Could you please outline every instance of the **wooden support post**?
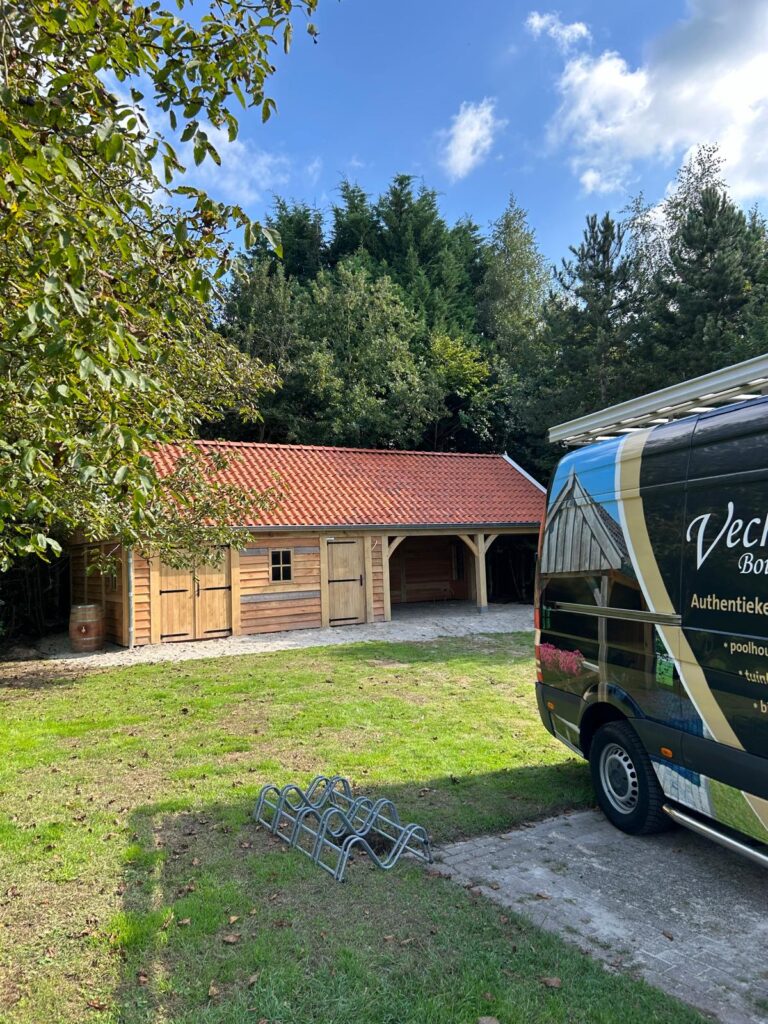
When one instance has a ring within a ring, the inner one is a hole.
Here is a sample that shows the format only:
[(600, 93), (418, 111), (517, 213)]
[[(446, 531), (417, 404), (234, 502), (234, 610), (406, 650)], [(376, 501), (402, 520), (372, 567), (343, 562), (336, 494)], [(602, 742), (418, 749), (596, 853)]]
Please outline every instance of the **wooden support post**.
[(321, 611), (321, 627), (328, 628), (330, 623), (329, 600), (329, 576), (328, 557), (327, 538), (321, 534), (319, 538), (320, 560), (320, 589)]
[(241, 584), (240, 553), (238, 547), (232, 546), (229, 553), (230, 561), (230, 583), (231, 605), (231, 636), (238, 636), (241, 632)]
[(374, 623), (373, 586), (372, 539), (370, 534), (366, 534), (364, 538), (365, 592), (366, 623)]
[(160, 559), (157, 555), (149, 559), (150, 602), (150, 643), (157, 644), (161, 642), (161, 609), (160, 580)]
[(384, 610), (384, 617), (385, 621), (391, 621), (391, 603), (390, 582), (389, 559), (389, 540), (387, 534), (381, 536), (383, 590)]
[(479, 613), (486, 613), (488, 604), (485, 556), (485, 542), (483, 533), (478, 533), (474, 535), (474, 541), (476, 550), (475, 561), (476, 600)]

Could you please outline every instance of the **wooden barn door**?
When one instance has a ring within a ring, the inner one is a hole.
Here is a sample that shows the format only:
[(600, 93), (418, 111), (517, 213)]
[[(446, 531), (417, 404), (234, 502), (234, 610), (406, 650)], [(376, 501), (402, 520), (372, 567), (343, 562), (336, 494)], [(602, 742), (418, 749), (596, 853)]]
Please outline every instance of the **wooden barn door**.
[(160, 562), (160, 585), (159, 590), (160, 600), (161, 642), (189, 640), (195, 638), (195, 623), (194, 619), (195, 591), (194, 577), (192, 571), (175, 569)]
[(231, 575), (229, 554), (225, 554), (223, 561), (217, 566), (200, 565), (195, 571), (174, 569), (160, 562), (160, 640), (164, 642), (214, 638), (227, 635), (231, 632)]
[(222, 562), (215, 566), (199, 566), (196, 571), (196, 635), (198, 639), (227, 635), (231, 630), (231, 572), (229, 555), (225, 552)]
[(329, 625), (347, 625), (365, 622), (366, 617), (365, 594), (365, 569), (364, 546), (362, 539), (347, 539), (343, 540), (329, 540), (327, 544), (328, 551)]

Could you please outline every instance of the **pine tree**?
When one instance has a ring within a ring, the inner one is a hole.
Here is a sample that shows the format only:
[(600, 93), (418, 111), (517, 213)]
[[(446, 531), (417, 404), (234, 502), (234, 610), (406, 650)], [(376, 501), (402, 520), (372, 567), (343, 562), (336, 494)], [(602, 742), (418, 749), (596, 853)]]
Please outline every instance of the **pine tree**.
[(373, 262), (377, 262), (381, 259), (379, 226), (368, 196), (360, 186), (345, 179), (340, 184), (341, 203), (332, 207), (332, 218), (333, 224), (328, 249), (328, 259), (330, 266), (334, 266), (341, 260), (348, 256), (362, 251), (368, 254)]
[(279, 235), (282, 247), (282, 257), (281, 262), (287, 276), (303, 283), (313, 280), (328, 261), (324, 233), (322, 212), (303, 203), (293, 202), (277, 197), (274, 203), (274, 209), (267, 219), (268, 227)]
[[(674, 382), (731, 364), (763, 350), (764, 336), (760, 328), (766, 317), (766, 226), (756, 213), (747, 217), (722, 190), (713, 185), (706, 185), (699, 193), (688, 196), (669, 237), (668, 260), (656, 275), (654, 293), (646, 322), (646, 361), (654, 364), (657, 387), (662, 382)], [(644, 386), (648, 381), (636, 380), (636, 386)]]
[(565, 261), (555, 276), (561, 296), (549, 302), (547, 332), (558, 354), (558, 366), (573, 414), (618, 402), (623, 395), (629, 352), (628, 346), (631, 329), (633, 267), (631, 259), (623, 252), (625, 227), (606, 213), (600, 221), (595, 214), (589, 215), (581, 244), (570, 249), (573, 259)]
[(486, 257), (479, 275), (481, 282), (478, 292), (479, 317), (482, 332), (492, 350), (512, 364), (524, 359), (524, 351), (535, 336), (540, 322), (542, 306), (546, 293), (549, 276), (544, 259), (537, 247), (534, 233), (528, 224), (526, 213), (511, 196), (503, 214), (492, 226)]

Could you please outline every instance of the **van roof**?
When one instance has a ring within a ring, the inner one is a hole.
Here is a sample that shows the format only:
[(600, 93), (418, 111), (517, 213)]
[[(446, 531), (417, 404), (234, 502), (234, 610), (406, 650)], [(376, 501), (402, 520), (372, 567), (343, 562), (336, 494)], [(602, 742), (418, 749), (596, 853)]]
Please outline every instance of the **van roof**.
[(624, 435), (649, 427), (700, 414), (720, 411), (768, 394), (768, 353), (682, 382), (574, 419), (549, 428), (549, 441), (567, 446), (579, 446)]

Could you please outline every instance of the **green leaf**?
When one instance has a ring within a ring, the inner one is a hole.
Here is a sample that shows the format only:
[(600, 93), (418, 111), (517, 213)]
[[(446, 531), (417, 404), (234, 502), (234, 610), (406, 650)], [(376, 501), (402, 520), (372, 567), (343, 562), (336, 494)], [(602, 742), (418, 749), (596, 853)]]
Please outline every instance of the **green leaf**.
[(246, 101), (237, 79), (233, 79), (231, 83), (232, 90), (243, 108), (245, 109), (247, 105)]
[(200, 123), (196, 120), (191, 120), (185, 127), (180, 137), (182, 142), (186, 142), (189, 141), (198, 129)]

